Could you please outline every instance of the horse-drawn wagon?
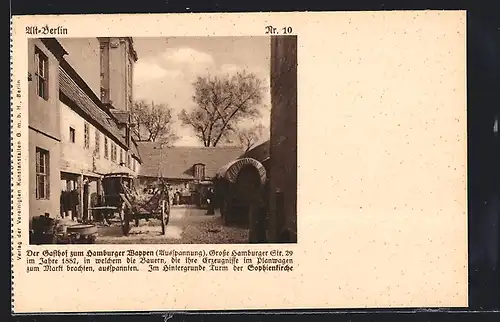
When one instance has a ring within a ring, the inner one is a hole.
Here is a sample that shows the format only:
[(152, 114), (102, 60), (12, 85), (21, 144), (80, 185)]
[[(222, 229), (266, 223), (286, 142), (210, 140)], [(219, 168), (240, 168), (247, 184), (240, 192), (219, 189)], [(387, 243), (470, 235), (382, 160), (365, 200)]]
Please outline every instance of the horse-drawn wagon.
[(133, 177), (126, 173), (110, 173), (103, 176), (102, 183), (104, 193), (100, 203), (96, 206), (89, 208), (91, 210), (97, 212), (98, 216), (107, 220), (110, 216), (119, 215), (119, 217), (124, 235), (128, 235), (131, 229), (130, 222), (134, 221), (137, 227), (139, 224), (139, 220), (143, 218), (147, 220), (153, 218), (161, 220), (162, 234), (165, 234), (166, 227), (169, 221), (170, 213), (170, 199), (167, 184), (161, 180), (157, 187), (148, 191), (140, 192), (136, 190)]
[(240, 158), (225, 165), (218, 170), (215, 177), (215, 186), (218, 197), (220, 211), (223, 219), (226, 224), (239, 223), (237, 224), (250, 225), (254, 219), (251, 213), (259, 208), (265, 207), (265, 192), (264, 188), (267, 178), (265, 168), (260, 162), (252, 158)]

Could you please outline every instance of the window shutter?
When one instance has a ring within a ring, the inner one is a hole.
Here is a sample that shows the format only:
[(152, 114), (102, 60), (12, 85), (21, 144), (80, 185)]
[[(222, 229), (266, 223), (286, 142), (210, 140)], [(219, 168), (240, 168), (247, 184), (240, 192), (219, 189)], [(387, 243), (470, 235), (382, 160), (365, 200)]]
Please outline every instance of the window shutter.
[(47, 189), (46, 193), (46, 197), (47, 199), (50, 198), (50, 157), (49, 152), (46, 152), (45, 157), (46, 155), (45, 165), (46, 169), (45, 170), (46, 175), (45, 178), (45, 182)]
[(36, 47), (35, 50), (34, 60), (35, 68), (35, 74), (38, 78), (39, 72), (39, 52), (38, 54)]
[(38, 176), (40, 163), (39, 157), (40, 159), (40, 153), (37, 148), (36, 155), (36, 172), (35, 170), (36, 184), (35, 188), (36, 190), (36, 197), (37, 199), (40, 198), (39, 183), (39, 174)]
[(40, 151), (36, 151), (36, 172), (37, 174), (41, 172), (40, 169)]
[(40, 87), (39, 70), (39, 61), (40, 57), (36, 47), (35, 48), (35, 71), (36, 87), (36, 91), (38, 96), (40, 93)]

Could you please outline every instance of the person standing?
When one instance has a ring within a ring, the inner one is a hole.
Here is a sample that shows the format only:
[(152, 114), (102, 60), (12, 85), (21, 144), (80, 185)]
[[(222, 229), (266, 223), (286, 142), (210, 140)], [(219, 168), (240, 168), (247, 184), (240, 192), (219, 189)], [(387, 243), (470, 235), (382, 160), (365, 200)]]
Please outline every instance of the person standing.
[(215, 213), (215, 196), (214, 192), (212, 188), (209, 188), (207, 194), (207, 200), (208, 208), (207, 215), (214, 215)]

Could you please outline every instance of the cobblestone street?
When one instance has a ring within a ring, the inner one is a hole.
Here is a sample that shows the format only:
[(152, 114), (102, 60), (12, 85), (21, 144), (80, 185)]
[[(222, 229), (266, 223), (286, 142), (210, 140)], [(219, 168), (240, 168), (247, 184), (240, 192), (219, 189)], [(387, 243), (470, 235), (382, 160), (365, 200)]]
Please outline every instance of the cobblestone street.
[(227, 244), (248, 243), (248, 230), (243, 228), (223, 226), (219, 212), (212, 216), (205, 215), (206, 210), (193, 208), (179, 208), (171, 208), (170, 222), (167, 227), (165, 236), (161, 234), (161, 225), (159, 220), (153, 219), (147, 221), (142, 219), (138, 228), (131, 222), (131, 228), (129, 236), (124, 236), (120, 224), (114, 224), (111, 227), (99, 226), (97, 244)]

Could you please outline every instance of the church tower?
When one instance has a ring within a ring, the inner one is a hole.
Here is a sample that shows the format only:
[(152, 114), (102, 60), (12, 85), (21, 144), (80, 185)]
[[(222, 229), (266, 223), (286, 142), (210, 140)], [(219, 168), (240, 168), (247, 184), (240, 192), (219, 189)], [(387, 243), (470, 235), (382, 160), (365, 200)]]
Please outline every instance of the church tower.
[(133, 88), (132, 84), (133, 76), (133, 67), (138, 58), (133, 46), (133, 40), (129, 37), (112, 37), (108, 38), (99, 38), (100, 43), (101, 73), (101, 100), (105, 103), (112, 109), (129, 112), (131, 108), (133, 100)]
[(133, 41), (131, 37), (110, 37), (106, 38), (98, 38), (100, 42), (100, 52), (101, 100), (109, 109), (118, 122), (118, 126), (122, 130), (128, 144), (130, 147), (131, 133), (131, 118), (130, 114), (133, 102), (133, 67), (138, 58), (133, 45)]

